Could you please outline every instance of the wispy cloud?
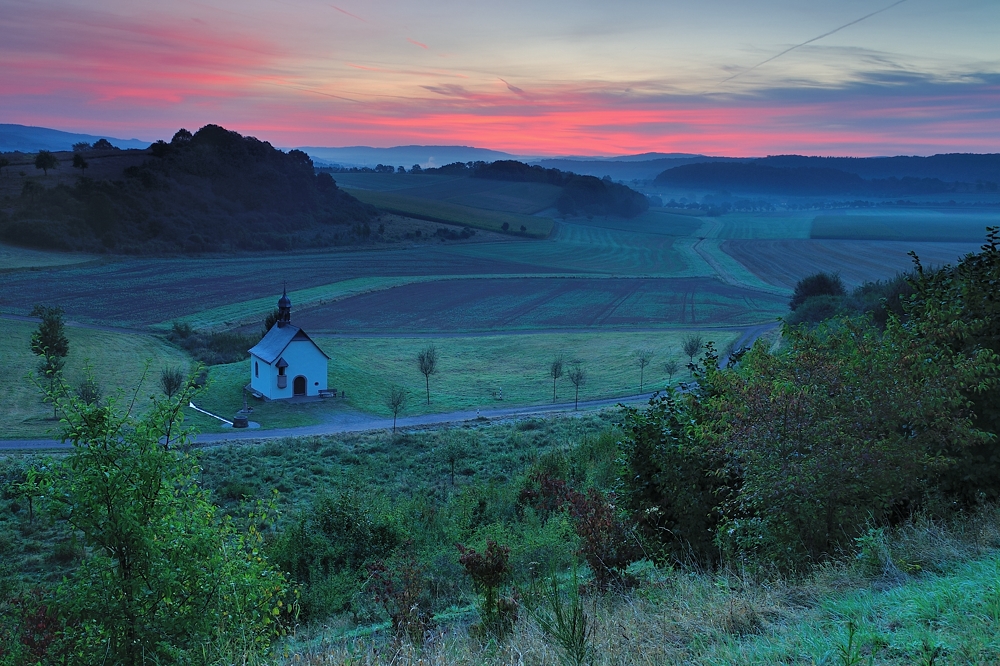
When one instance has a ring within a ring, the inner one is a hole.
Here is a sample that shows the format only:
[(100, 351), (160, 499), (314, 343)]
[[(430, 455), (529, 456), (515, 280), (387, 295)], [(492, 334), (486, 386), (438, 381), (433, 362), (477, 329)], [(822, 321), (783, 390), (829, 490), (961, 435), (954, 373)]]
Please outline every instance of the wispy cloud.
[(358, 20), (367, 23), (367, 21), (359, 16), (345, 10), (337, 6), (330, 4), (329, 6), (335, 10), (341, 13)]
[(411, 38), (406, 38), (406, 41), (423, 49), (429, 49), (429, 47), (425, 44)]

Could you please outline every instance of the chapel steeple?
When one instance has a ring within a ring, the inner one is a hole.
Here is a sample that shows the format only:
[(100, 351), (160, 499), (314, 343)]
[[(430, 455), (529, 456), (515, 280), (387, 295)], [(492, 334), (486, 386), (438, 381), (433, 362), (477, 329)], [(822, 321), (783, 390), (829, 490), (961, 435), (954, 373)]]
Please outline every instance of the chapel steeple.
[(284, 287), (282, 297), (278, 301), (278, 314), (277, 325), (280, 327), (290, 323), (291, 302), (287, 295), (287, 291)]

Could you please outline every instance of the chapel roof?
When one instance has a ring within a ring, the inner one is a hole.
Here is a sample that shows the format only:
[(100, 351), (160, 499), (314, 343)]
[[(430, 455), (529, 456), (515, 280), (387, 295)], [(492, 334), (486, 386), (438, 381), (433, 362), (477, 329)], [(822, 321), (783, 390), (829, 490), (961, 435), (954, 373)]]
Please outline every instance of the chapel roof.
[(250, 354), (270, 364), (280, 357), (289, 344), (293, 341), (305, 340), (309, 342), (328, 359), (330, 358), (306, 333), (296, 326), (287, 323), (283, 325), (275, 324), (260, 341), (252, 348), (248, 350)]

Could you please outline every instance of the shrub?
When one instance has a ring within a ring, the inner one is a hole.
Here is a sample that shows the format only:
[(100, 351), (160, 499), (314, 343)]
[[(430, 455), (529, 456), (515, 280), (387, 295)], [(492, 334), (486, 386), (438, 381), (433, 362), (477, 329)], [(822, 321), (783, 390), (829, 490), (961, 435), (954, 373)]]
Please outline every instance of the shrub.
[(510, 548), (488, 538), (486, 547), (481, 554), (458, 543), (457, 547), (461, 554), (459, 561), (483, 597), (480, 612), (481, 619), (480, 630), (486, 634), (500, 639), (509, 634), (517, 620), (517, 601), (512, 597), (500, 597), (501, 589), (508, 581), (511, 575), (509, 562)]
[(794, 311), (810, 297), (821, 296), (843, 297), (846, 292), (842, 280), (839, 275), (820, 272), (802, 279), (797, 282), (790, 304), (790, 309)]
[(397, 638), (408, 638), (417, 645), (422, 644), (426, 633), (433, 625), (430, 598), (425, 570), (410, 554), (389, 566), (380, 560), (369, 565), (370, 587), (376, 602), (381, 606), (390, 619), (393, 630)]
[(272, 548), (271, 553), (275, 563), (303, 586), (300, 604), (302, 619), (320, 619), (349, 608), (353, 596), (357, 593), (365, 579), (365, 564), (371, 561), (388, 559), (403, 540), (402, 531), (393, 517), (366, 507), (360, 497), (350, 492), (334, 496), (320, 496), (309, 508), (302, 511), (294, 522), (285, 529)]

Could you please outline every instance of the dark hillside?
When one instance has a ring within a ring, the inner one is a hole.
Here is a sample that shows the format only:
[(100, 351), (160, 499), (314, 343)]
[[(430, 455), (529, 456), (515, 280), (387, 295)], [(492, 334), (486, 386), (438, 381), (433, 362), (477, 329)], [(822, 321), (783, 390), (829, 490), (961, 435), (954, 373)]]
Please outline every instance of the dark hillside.
[(563, 191), (556, 203), (559, 212), (568, 215), (611, 215), (629, 218), (635, 217), (648, 209), (649, 203), (644, 195), (624, 185), (614, 182), (609, 178), (600, 179), (593, 176), (585, 176), (556, 169), (549, 169), (512, 160), (500, 160), (490, 163), (480, 162), (456, 163), (432, 170), (425, 170), (426, 173), (458, 174), (466, 173), (475, 178), (504, 181), (540, 183), (562, 187)]
[(784, 168), (808, 167), (813, 168), (831, 168), (859, 175), (864, 179), (901, 178), (907, 177), (937, 179), (947, 182), (976, 183), (980, 181), (996, 183), (1000, 182), (1000, 154), (941, 154), (928, 157), (906, 156), (863, 158), (841, 157), (810, 157), (795, 155), (770, 156), (755, 161), (760, 165)]
[(945, 182), (937, 178), (895, 177), (867, 180), (857, 174), (829, 167), (774, 167), (758, 161), (749, 163), (703, 163), (686, 165), (663, 171), (653, 182), (660, 186), (703, 189), (723, 189), (731, 191), (806, 196), (845, 195), (883, 197), (898, 197), (958, 191), (975, 191), (976, 184)]
[(105, 165), (90, 175), (72, 176), (71, 157), (60, 154), (59, 176), (24, 177), (20, 192), (4, 198), (0, 215), (0, 238), (12, 243), (53, 249), (142, 253), (205, 252), (240, 250), (267, 251), (349, 244), (372, 233), (368, 225), (374, 210), (339, 189), (330, 174), (315, 175), (311, 160), (302, 151), (279, 152), (268, 143), (209, 124), (193, 135), (181, 129), (170, 143), (159, 141), (143, 151), (121, 151), (121, 158), (81, 152), (83, 159), (96, 162), (101, 158), (117, 160), (117, 170)]

